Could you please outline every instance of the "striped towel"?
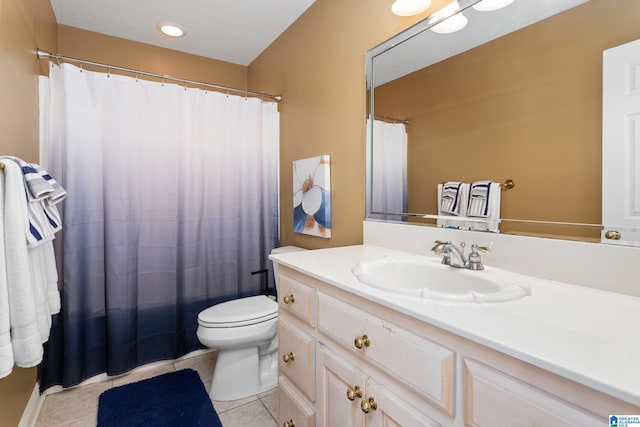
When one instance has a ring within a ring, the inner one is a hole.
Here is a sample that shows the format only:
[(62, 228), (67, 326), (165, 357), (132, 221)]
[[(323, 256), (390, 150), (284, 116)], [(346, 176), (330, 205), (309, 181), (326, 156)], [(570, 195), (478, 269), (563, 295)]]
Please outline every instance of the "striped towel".
[(11, 157), (21, 167), (27, 195), (29, 202), (40, 201), (50, 196), (54, 191), (54, 187), (44, 178), (42, 176), (34, 166), (19, 158)]
[(461, 182), (447, 182), (442, 186), (441, 205), (441, 212), (454, 215), (459, 215), (460, 199)]
[(27, 203), (28, 223), (26, 234), (27, 243), (31, 247), (35, 247), (54, 238), (54, 234), (62, 229), (61, 217), (57, 208), (56, 204), (64, 199), (67, 195), (66, 191), (42, 168), (38, 165), (32, 165), (19, 158), (11, 156), (4, 156), (0, 159), (14, 161), (20, 168), (22, 173)]
[(59, 185), (55, 179), (45, 170), (41, 166), (37, 164), (32, 164), (33, 167), (44, 180), (50, 185), (53, 190), (48, 196), (47, 199), (51, 204), (56, 204), (63, 200), (67, 197), (67, 193), (65, 189)]
[(476, 181), (471, 184), (469, 199), (469, 204), (467, 210), (467, 216), (474, 217), (485, 217), (491, 216), (489, 199), (490, 195), (491, 181)]

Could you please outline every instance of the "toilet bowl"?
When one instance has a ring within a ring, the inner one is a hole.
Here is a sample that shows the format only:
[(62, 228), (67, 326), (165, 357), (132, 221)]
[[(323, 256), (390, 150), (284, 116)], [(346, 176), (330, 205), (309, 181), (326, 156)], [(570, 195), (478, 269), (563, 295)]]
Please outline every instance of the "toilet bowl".
[[(217, 349), (218, 353), (209, 394), (212, 400), (220, 401), (237, 400), (258, 394), (275, 387), (278, 381), (277, 336), (277, 303), (268, 296), (262, 295), (242, 298), (218, 304), (208, 308), (199, 313), (198, 320), (197, 336), (201, 344), (210, 348)], [(305, 249), (290, 246), (273, 249), (272, 253), (279, 253), (297, 251)], [(274, 262), (274, 274), (276, 278), (276, 290), (278, 285), (277, 264)]]

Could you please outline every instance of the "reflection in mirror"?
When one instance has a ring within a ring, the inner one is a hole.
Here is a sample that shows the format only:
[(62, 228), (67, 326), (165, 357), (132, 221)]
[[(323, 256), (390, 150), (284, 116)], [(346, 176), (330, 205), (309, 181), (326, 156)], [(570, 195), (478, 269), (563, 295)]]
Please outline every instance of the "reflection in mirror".
[[(437, 215), (441, 203), (437, 191), (439, 183), (514, 180), (517, 187), (501, 194), (501, 232), (600, 241), (603, 220), (602, 215), (603, 51), (640, 38), (640, 2), (636, 0), (516, 0), (504, 8), (489, 12), (474, 9), (475, 0), (460, 1), (460, 11), (469, 20), (463, 30), (443, 35), (428, 29), (439, 21), (431, 17), (368, 52), (368, 83), (370, 90), (369, 140), (367, 218), (436, 224), (437, 220), (422, 217)], [(389, 134), (405, 134), (406, 152), (395, 152)], [(391, 180), (389, 170), (403, 169)], [(635, 175), (635, 187), (640, 189), (640, 174)], [(606, 226), (621, 226), (625, 224), (611, 223)]]

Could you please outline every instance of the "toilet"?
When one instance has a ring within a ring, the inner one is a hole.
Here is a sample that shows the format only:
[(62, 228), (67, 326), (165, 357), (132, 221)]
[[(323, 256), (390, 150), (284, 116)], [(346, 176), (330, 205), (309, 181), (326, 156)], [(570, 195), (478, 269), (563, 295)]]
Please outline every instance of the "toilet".
[[(204, 346), (218, 350), (218, 353), (209, 394), (212, 400), (221, 401), (236, 400), (259, 394), (277, 386), (278, 380), (278, 361), (277, 354), (278, 346), (277, 331), (278, 305), (272, 298), (262, 295), (237, 299), (214, 305), (199, 313), (198, 320), (197, 337)], [(304, 249), (292, 246), (272, 249), (272, 254), (299, 251)], [(276, 289), (278, 288), (277, 263), (273, 263), (273, 268), (275, 277)]]

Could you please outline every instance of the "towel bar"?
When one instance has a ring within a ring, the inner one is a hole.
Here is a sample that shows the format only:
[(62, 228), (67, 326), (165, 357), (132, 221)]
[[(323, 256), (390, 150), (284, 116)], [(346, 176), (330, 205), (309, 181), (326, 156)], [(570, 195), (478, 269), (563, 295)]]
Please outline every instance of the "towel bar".
[[(499, 185), (501, 186), (503, 190), (509, 190), (515, 187), (515, 183), (513, 179), (508, 179)], [(447, 182), (440, 182), (440, 184), (444, 184)]]

